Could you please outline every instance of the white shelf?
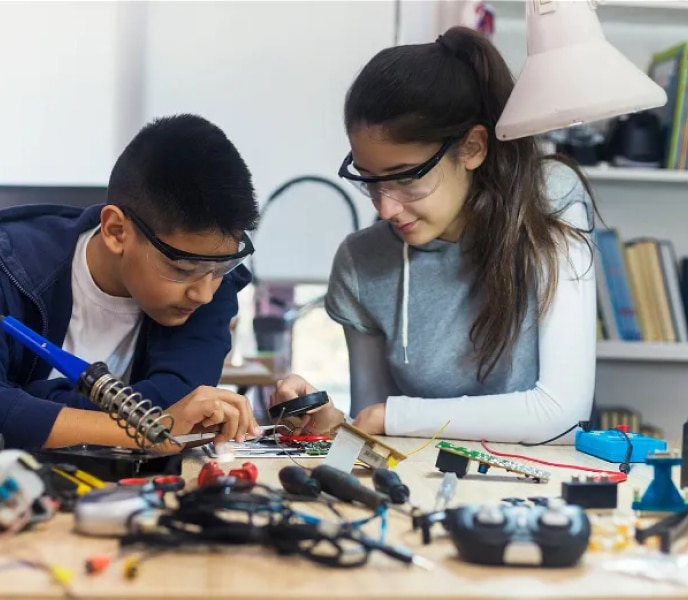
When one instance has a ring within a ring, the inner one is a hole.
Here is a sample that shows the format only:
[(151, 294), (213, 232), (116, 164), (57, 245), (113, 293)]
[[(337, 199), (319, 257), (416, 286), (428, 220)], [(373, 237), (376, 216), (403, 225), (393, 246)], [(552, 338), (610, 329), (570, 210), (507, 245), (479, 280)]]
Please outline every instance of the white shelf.
[(597, 9), (614, 8), (643, 8), (648, 9), (677, 10), (688, 9), (688, 0), (602, 0), (598, 0), (599, 2)]
[(591, 181), (623, 181), (652, 183), (675, 184), (688, 184), (688, 170), (653, 169), (639, 168), (623, 168), (603, 166), (597, 167), (585, 167), (584, 171)]
[(688, 362), (688, 343), (667, 343), (615, 341), (606, 340), (597, 342), (597, 360), (616, 361), (657, 362)]

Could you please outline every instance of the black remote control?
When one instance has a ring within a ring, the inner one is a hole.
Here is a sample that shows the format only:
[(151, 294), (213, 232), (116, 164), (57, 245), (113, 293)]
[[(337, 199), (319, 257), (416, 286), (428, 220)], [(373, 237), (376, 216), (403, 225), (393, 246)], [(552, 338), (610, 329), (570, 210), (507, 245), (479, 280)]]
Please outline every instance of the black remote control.
[(590, 536), (590, 525), (587, 515), (581, 507), (567, 504), (550, 502), (550, 506), (506, 505), (469, 505), (447, 510), (444, 525), (450, 534), (463, 560), (476, 564), (548, 567), (568, 567), (576, 564), (587, 548)]

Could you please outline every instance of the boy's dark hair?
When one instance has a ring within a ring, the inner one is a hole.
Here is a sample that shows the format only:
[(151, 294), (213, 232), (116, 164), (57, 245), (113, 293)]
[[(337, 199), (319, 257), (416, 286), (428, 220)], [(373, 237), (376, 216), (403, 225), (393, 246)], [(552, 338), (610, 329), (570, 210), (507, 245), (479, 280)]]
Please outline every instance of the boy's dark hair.
[[(452, 137), (461, 141), (475, 125), (484, 125), (488, 134), (488, 152), (483, 164), (474, 171), (471, 189), (463, 207), (466, 237), (471, 240), (470, 256), (477, 270), (474, 291), (481, 299), (480, 309), (470, 331), (477, 351), (478, 379), (485, 380), (503, 354), (509, 355), (519, 336), (529, 303), (529, 295), (534, 289), (540, 292), (540, 315), (550, 304), (557, 285), (558, 247), (571, 236), (589, 243), (584, 231), (570, 227), (553, 212), (546, 192), (541, 153), (533, 136), (506, 142), (496, 140), (495, 127), (514, 86), (514, 79), (503, 57), (486, 37), (468, 28), (453, 27), (433, 43), (392, 47), (381, 51), (364, 67), (348, 91), (344, 114), (347, 131), (351, 132), (362, 126), (378, 126), (389, 140), (400, 143), (415, 142), (441, 143)], [(588, 192), (589, 188), (580, 170), (568, 160), (558, 157), (577, 172)]]
[(255, 229), (259, 213), (250, 172), (240, 154), (221, 129), (200, 116), (183, 114), (157, 119), (143, 127), (127, 146), (114, 165), (109, 180), (107, 195), (107, 203), (130, 209), (158, 234), (167, 234), (177, 231), (193, 233), (208, 231), (218, 231), (230, 235)]

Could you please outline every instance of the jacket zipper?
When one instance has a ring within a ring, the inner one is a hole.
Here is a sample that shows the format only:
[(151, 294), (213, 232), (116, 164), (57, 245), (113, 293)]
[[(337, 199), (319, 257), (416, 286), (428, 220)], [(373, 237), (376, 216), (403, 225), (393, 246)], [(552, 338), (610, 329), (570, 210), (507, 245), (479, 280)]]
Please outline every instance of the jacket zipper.
[[(10, 280), (19, 290), (22, 293), (37, 307), (42, 321), (41, 335), (46, 338), (47, 328), (47, 316), (41, 304), (24, 288), (22, 286), (13, 274), (8, 269), (3, 261), (0, 261), (0, 267)], [(38, 357), (34, 355), (33, 360), (26, 379), (25, 384), (30, 381), (38, 361)]]

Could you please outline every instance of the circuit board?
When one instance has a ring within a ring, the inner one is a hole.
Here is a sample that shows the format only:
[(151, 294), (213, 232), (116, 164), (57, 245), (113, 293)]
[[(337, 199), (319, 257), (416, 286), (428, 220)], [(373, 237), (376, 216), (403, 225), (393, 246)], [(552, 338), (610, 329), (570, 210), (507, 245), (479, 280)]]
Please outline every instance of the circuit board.
[(232, 442), (228, 444), (235, 458), (290, 458), (311, 458), (325, 457), (328, 453), (332, 444), (330, 436), (290, 436), (277, 434), (277, 436), (267, 436), (254, 440), (249, 440), (240, 443)]
[(486, 473), (489, 467), (493, 467), (503, 469), (509, 472), (515, 473), (542, 483), (549, 481), (551, 473), (520, 463), (477, 450), (472, 450), (462, 446), (458, 446), (446, 441), (442, 441), (435, 445), (442, 452), (447, 452), (464, 458), (478, 463), (478, 473)]

